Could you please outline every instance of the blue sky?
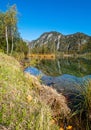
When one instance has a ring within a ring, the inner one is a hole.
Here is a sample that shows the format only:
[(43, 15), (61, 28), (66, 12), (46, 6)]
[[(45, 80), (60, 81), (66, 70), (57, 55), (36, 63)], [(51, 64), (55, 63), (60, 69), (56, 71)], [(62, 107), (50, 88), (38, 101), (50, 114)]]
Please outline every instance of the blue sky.
[(7, 8), (7, 4), (10, 3), (10, 5), (15, 4), (17, 5), (18, 13), (19, 11), (18, 18), (18, 27), (22, 38), (30, 41), (35, 39), (39, 37), (42, 33), (52, 31), (57, 31), (66, 35), (69, 34), (71, 34), (77, 32), (81, 32), (91, 35), (91, 0), (0, 0), (0, 10), (5, 11)]

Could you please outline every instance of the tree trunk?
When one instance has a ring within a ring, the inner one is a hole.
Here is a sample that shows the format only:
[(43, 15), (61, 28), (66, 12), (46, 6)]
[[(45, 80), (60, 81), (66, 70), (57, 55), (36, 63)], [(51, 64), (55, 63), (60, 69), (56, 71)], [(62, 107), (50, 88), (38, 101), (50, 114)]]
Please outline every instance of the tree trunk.
[(11, 53), (12, 55), (14, 46), (13, 39), (13, 31), (12, 33), (12, 42)]
[(7, 46), (7, 55), (9, 53), (9, 49), (8, 38), (7, 25), (5, 28), (5, 34)]

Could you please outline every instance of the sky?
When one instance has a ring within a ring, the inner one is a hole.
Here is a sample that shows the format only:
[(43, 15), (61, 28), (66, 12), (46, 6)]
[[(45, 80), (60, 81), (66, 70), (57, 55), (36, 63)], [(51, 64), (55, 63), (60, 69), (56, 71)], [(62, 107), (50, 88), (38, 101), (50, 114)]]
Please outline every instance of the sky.
[(23, 39), (31, 41), (37, 38), (42, 34), (45, 32), (56, 31), (61, 33), (65, 35), (72, 34), (78, 32), (82, 32), (91, 36), (91, 0), (0, 0), (0, 11), (4, 11), (8, 9), (7, 8), (8, 3), (10, 5), (16, 4), (18, 12), (18, 26), (20, 34)]

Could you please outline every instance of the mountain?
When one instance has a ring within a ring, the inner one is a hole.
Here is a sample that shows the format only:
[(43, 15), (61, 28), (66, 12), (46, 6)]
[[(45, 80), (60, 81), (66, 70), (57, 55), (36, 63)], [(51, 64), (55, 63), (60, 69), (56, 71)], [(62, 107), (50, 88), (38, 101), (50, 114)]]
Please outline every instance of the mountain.
[(46, 53), (61, 52), (67, 52), (71, 53), (76, 52), (80, 52), (80, 53), (85, 51), (90, 47), (91, 49), (91, 36), (89, 36), (83, 33), (79, 33), (79, 32), (74, 34), (68, 35), (64, 35), (58, 32), (48, 32), (43, 34), (39, 37), (39, 38), (31, 42), (30, 41), (29, 47), (31, 48), (33, 53)]

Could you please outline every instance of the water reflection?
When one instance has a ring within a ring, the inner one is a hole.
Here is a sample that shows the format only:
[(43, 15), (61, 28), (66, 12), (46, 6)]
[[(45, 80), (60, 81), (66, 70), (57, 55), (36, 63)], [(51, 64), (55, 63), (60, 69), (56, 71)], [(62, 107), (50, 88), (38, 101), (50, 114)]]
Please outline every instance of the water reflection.
[(54, 60), (41, 60), (36, 66), (36, 68), (32, 67), (28, 67), (25, 71), (29, 72), (31, 74), (36, 75), (36, 76), (41, 74), (42, 75), (41, 77), (41, 81), (42, 79), (43, 83), (49, 85), (47, 86), (51, 86), (55, 88), (59, 91), (61, 92), (76, 91), (78, 90), (77, 86), (85, 84), (84, 83), (84, 82), (90, 79), (91, 79), (91, 62), (90, 60), (82, 59), (58, 59)]
[(73, 75), (78, 77), (82, 77), (88, 75), (90, 75), (91, 73), (91, 60), (81, 59), (58, 59), (54, 60), (41, 60), (39, 64), (35, 66), (44, 73), (49, 76), (59, 76), (64, 74), (68, 74)]

